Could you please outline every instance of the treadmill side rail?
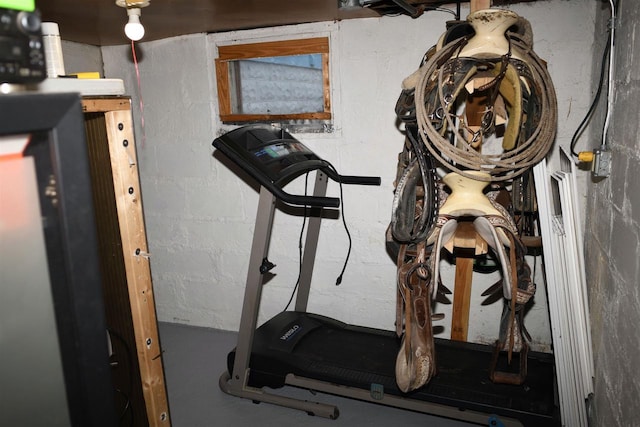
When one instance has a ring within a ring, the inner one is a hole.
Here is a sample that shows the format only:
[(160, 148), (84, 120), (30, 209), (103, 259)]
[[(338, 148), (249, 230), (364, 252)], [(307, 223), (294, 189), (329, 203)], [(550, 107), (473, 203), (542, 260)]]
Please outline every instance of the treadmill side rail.
[[(487, 413), (478, 412), (466, 409), (462, 409), (436, 403), (395, 396), (390, 394), (385, 394), (380, 398), (374, 398), (369, 391), (363, 389), (324, 382), (313, 379), (309, 379), (297, 376), (289, 373), (286, 377), (286, 384), (289, 385), (312, 390), (356, 399), (414, 411), (439, 416), (486, 425), (489, 418)], [(501, 416), (500, 420), (505, 427), (523, 427), (523, 424), (518, 420)]]

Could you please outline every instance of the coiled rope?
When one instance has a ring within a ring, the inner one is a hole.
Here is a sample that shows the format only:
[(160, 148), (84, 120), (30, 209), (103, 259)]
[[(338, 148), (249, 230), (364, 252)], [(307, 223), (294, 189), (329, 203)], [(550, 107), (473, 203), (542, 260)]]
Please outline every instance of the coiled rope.
[[(530, 46), (511, 33), (506, 33), (511, 48), (524, 62), (515, 60), (508, 54), (507, 66), (515, 67), (520, 77), (538, 102), (539, 117), (536, 118), (536, 127), (521, 140), (514, 149), (497, 154), (483, 154), (472, 147), (470, 142), (458, 131), (455, 140), (461, 145), (453, 144), (434, 126), (432, 119), (436, 110), (443, 111), (450, 129), (455, 130), (454, 114), (449, 112), (449, 108), (455, 101), (445, 97), (442, 90), (444, 79), (443, 71), (445, 64), (452, 59), (467, 41), (464, 37), (453, 41), (435, 51), (422, 67), (415, 90), (416, 115), (420, 137), (431, 154), (441, 162), (443, 166), (466, 177), (483, 181), (504, 181), (512, 179), (520, 175), (543, 159), (551, 148), (556, 135), (557, 119), (557, 101), (552, 81), (545, 64), (535, 53)], [(475, 60), (483, 63), (492, 62), (496, 64), (503, 62), (505, 57), (489, 59), (483, 58)], [(488, 176), (468, 173), (468, 170), (486, 172)], [(518, 68), (524, 66), (528, 68), (525, 78)], [(437, 90), (437, 96), (433, 96), (432, 90)], [(459, 58), (467, 61), (475, 58)], [(436, 105), (431, 104), (436, 100)]]

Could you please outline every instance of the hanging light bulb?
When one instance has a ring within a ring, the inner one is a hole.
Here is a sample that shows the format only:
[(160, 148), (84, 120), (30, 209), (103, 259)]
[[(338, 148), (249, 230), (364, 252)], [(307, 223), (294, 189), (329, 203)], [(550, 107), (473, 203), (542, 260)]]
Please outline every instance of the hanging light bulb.
[(131, 40), (136, 41), (140, 40), (144, 35), (145, 31), (144, 27), (140, 21), (141, 9), (137, 8), (128, 8), (127, 11), (128, 18), (128, 22), (124, 28), (125, 35)]
[(128, 21), (124, 28), (125, 35), (132, 41), (138, 41), (144, 36), (145, 30), (140, 20), (141, 12), (141, 8), (149, 5), (149, 0), (115, 0), (116, 5), (127, 9)]

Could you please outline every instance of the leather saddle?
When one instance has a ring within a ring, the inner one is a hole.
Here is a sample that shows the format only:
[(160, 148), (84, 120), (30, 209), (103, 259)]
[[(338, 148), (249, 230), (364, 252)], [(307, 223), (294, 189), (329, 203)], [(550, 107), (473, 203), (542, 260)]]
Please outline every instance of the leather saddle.
[[(433, 340), (431, 304), (438, 299), (438, 293), (451, 293), (442, 283), (439, 272), (442, 249), (446, 248), (452, 251), (451, 243), (460, 221), (471, 221), (475, 230), (492, 249), (498, 260), (502, 271), (502, 280), (488, 290), (485, 294), (501, 291), (506, 302), (501, 320), (499, 337), (495, 344), (493, 362), (490, 371), (490, 378), (496, 382), (521, 384), (526, 376), (526, 359), (528, 335), (523, 323), (522, 309), (535, 292), (535, 286), (531, 279), (530, 269), (525, 260), (526, 249), (519, 237), (516, 226), (507, 210), (495, 200), (496, 191), (485, 195), (482, 189), (488, 184), (452, 173), (444, 176), (443, 181), (451, 190), (451, 194), (443, 197), (436, 223), (426, 240), (415, 245), (401, 245), (398, 257), (398, 291), (396, 324), (398, 334), (403, 337), (396, 361), (396, 379), (398, 387), (405, 392), (416, 389), (427, 383), (436, 371), (436, 358)], [(507, 352), (510, 363), (513, 352), (521, 352), (519, 374), (506, 373), (497, 370), (495, 365), (499, 352)]]
[[(408, 392), (426, 384), (437, 371), (432, 322), (443, 317), (432, 313), (432, 304), (452, 293), (442, 283), (439, 268), (443, 248), (451, 250), (455, 232), (462, 220), (472, 223), (474, 230), (491, 248), (500, 267), (502, 279), (487, 290), (483, 295), (501, 294), (505, 301), (489, 377), (493, 382), (519, 384), (525, 380), (529, 336), (523, 324), (523, 309), (536, 291), (525, 258), (526, 248), (521, 239), (512, 216), (504, 206), (496, 201), (497, 191), (483, 192), (494, 178), (492, 169), (504, 168), (503, 163), (449, 173), (440, 179), (436, 169), (459, 160), (447, 157), (432, 146), (419, 123), (419, 109), (429, 112), (428, 120), (441, 137), (455, 132), (462, 136), (462, 151), (481, 152), (486, 138), (497, 133), (497, 128), (502, 125), (500, 150), (517, 159), (523, 142), (535, 138), (540, 124), (540, 90), (526, 61), (527, 53), (511, 45), (510, 39), (517, 39), (530, 46), (532, 37), (529, 23), (512, 12), (495, 10), (470, 15), (468, 21), (455, 23), (425, 55), (419, 69), (404, 80), (395, 113), (405, 125), (406, 140), (403, 152), (399, 155), (391, 222), (387, 234), (387, 242), (397, 255), (397, 292), (396, 331), (402, 341), (396, 360), (396, 381), (400, 390)], [(500, 20), (506, 35), (492, 41), (477, 32), (477, 21)], [(505, 351), (510, 364), (514, 352), (520, 352), (520, 369), (517, 374), (497, 370), (497, 359)], [(421, 69), (425, 63), (432, 63), (438, 57), (433, 74), (425, 75)], [(443, 48), (448, 55), (437, 54)], [(465, 98), (463, 105), (457, 100)]]

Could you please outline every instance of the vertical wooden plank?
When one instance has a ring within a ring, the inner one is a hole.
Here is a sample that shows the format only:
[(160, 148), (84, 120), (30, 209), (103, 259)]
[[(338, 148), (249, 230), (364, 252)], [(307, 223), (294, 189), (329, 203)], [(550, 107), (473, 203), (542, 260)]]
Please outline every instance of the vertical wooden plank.
[(143, 212), (134, 139), (134, 132), (131, 111), (107, 111), (105, 115), (116, 205), (122, 241), (122, 247), (131, 307), (131, 311), (144, 397), (150, 426), (167, 427), (170, 422), (157, 324)]
[(491, 7), (491, 0), (470, 0), (470, 12), (474, 12), (482, 9), (486, 9)]
[(329, 57), (329, 53), (322, 53), (323, 85), (324, 110), (325, 113), (331, 113), (330, 83)]
[(468, 335), (469, 315), (473, 273), (473, 267), (475, 256), (482, 253), (486, 253), (487, 249), (486, 243), (476, 232), (472, 223), (468, 221), (464, 222), (460, 222), (453, 239), (453, 246), (452, 250), (456, 256), (455, 284), (454, 293), (454, 298), (452, 310), (452, 322), (451, 339), (459, 341), (467, 341)]
[[(116, 397), (116, 410), (122, 420), (126, 419), (130, 427), (149, 427), (138, 361), (135, 350), (136, 343), (131, 315), (131, 307), (125, 266), (123, 258), (120, 228), (115, 200), (112, 171), (104, 109), (111, 110), (113, 106), (110, 102), (102, 103), (103, 100), (94, 100), (90, 103), (101, 111), (97, 112), (85, 112), (84, 116), (86, 140), (89, 154), (92, 192), (94, 201), (103, 295), (107, 325), (113, 353), (113, 367), (111, 371), (114, 389), (118, 390)], [(129, 109), (131, 104), (128, 99), (123, 99)]]
[(218, 96), (219, 112), (220, 116), (224, 116), (232, 114), (230, 90), (229, 85), (229, 68), (228, 61), (224, 61), (219, 59), (215, 60), (216, 77)]
[(470, 306), (473, 270), (473, 265), (474, 259), (466, 257), (457, 257), (456, 261), (454, 297), (452, 313), (451, 339), (457, 341), (467, 341), (468, 336), (469, 314)]
[[(471, 292), (471, 287), (473, 272), (473, 267), (474, 257), (456, 257), (455, 285), (454, 292), (454, 299), (452, 311), (452, 323), (451, 340), (467, 341)], [(470, 0), (470, 13), (491, 7), (491, 0)], [(460, 246), (465, 248), (475, 248), (476, 244), (476, 237), (473, 238), (473, 246), (468, 241)], [(464, 240), (471, 236), (464, 236)], [(472, 231), (474, 235), (476, 231)]]

